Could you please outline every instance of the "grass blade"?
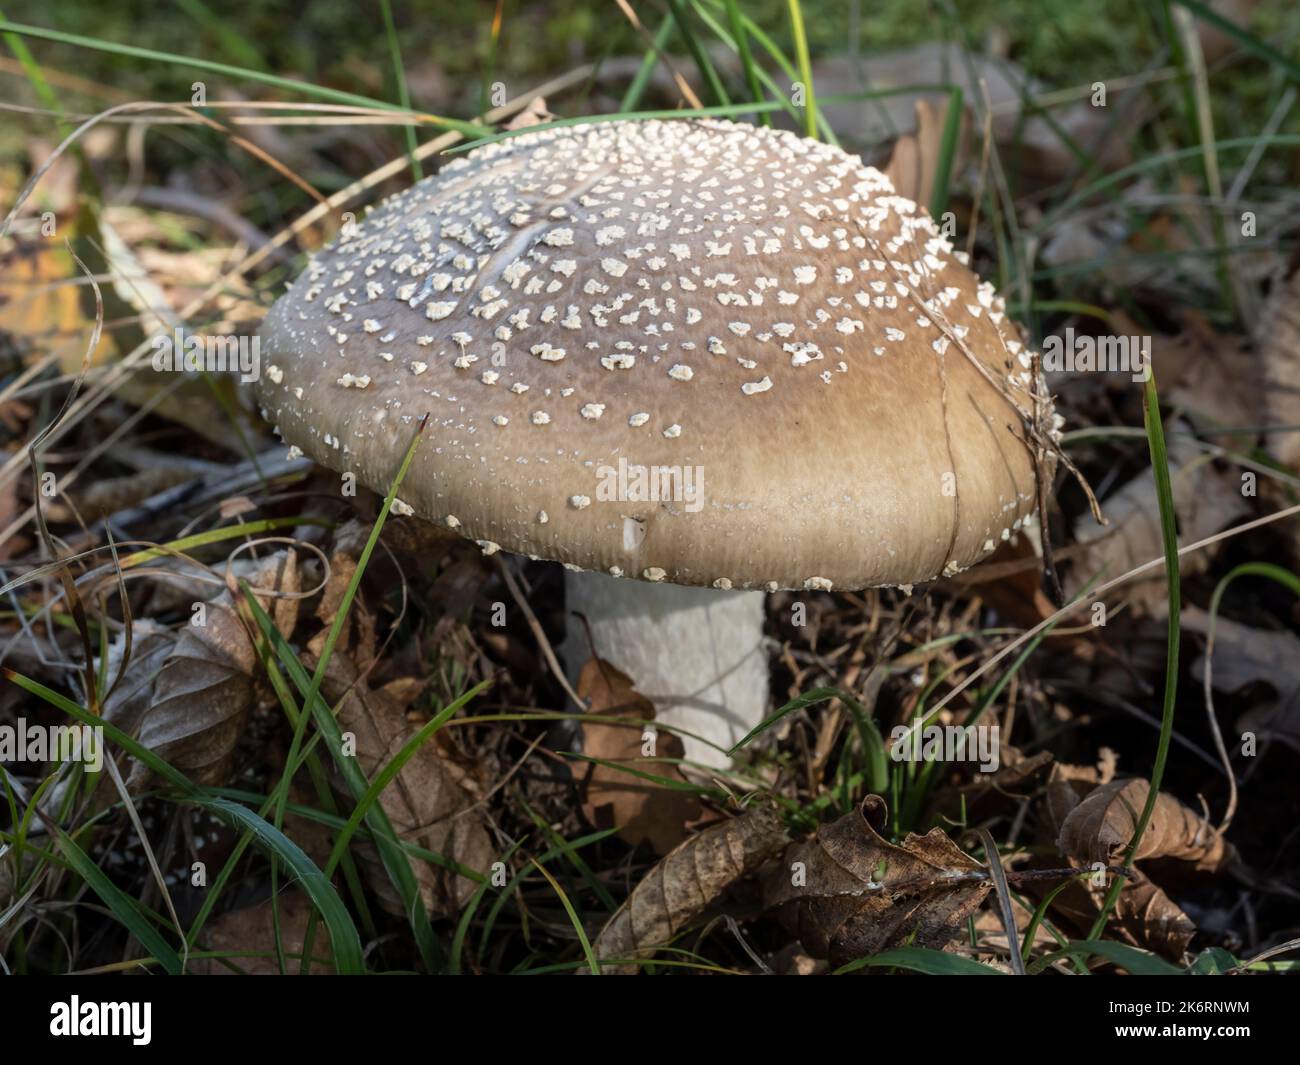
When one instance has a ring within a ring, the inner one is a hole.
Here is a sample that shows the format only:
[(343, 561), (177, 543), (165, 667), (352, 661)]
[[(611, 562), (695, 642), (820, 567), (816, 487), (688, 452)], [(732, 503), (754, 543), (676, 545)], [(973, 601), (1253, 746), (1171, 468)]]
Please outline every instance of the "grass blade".
[(635, 75), (619, 105), (619, 112), (624, 113), (636, 110), (648, 86), (655, 67), (663, 53), (674, 26), (673, 16), (669, 15), (664, 18), (654, 36), (652, 46), (646, 51)]
[[(1158, 498), (1168, 594), (1167, 648), (1161, 726), (1146, 801), (1125, 854), (1123, 865), (1129, 868), (1151, 818), (1159, 795), (1172, 737), (1179, 662), (1181, 594), (1176, 517), (1165, 441), (1154, 372), (1149, 371), (1144, 385), (1145, 405), (1144, 416)], [(1115, 876), (1089, 934), (1089, 940), (1097, 940), (1104, 929), (1109, 915), (1126, 883), (1126, 877)]]
[(581, 921), (566, 893), (551, 873), (533, 858), (532, 863), (549, 883), (559, 898), (575, 930), (591, 973), (595, 975), (601, 975), (601, 970), (599, 964)]
[(727, 752), (731, 756), (792, 712), (832, 699), (839, 699), (848, 707), (857, 724), (864, 751), (868, 756), (871, 773), (870, 785), (873, 791), (881, 794), (887, 785), (888, 771), (884, 741), (874, 721), (857, 700), (837, 688), (822, 687), (803, 694), (788, 702), (752, 730)]
[[(386, 102), (256, 70), (191, 56), (180, 55), (17, 23), (0, 19), (0, 31), (113, 54), (128, 58), (162, 63), (264, 84), (308, 97), (388, 111), (402, 110)], [(472, 136), (479, 136), (492, 132), (490, 128), (475, 123), (416, 112), (408, 112), (425, 119), (434, 126)]]
[[(381, 6), (400, 106), (405, 111), (411, 111), (410, 97), (397, 33), (392, 13), (390, 0), (381, 0)], [(416, 152), (419, 143), (414, 126), (407, 125), (405, 132), (413, 179), (418, 182), (423, 176), (422, 167)]]
[(708, 54), (689, 23), (686, 10), (685, 0), (670, 0), (669, 7), (674, 21), (691, 55), (715, 102), (721, 105), (728, 105), (730, 101)]
[(797, 61), (805, 95), (804, 107), (806, 137), (817, 140), (817, 107), (810, 59), (800, 0), (788, 0), (788, 5)]
[(955, 86), (951, 89), (940, 144), (940, 151), (936, 166), (930, 206), (930, 215), (939, 220), (947, 209), (954, 162), (961, 131), (964, 108), (964, 94), (960, 87)]
[(485, 680), (449, 704), (412, 736), (376, 776), (357, 803), (355, 809), (338, 834), (326, 866), (326, 872), (331, 873), (338, 863), (354, 833), (382, 792), (390, 784), (407, 762), (445, 723), (469, 702), (488, 688), (492, 681)]
[(348, 912), (335, 888), (301, 848), (268, 822), (249, 809), (227, 799), (205, 796), (200, 793), (189, 800), (236, 827), (249, 831), (264, 850), (274, 854), (292, 871), (316, 907), (330, 932), (332, 952), (336, 971), (341, 974), (361, 974), (366, 971), (359, 936)]
[(967, 957), (921, 947), (910, 946), (896, 948), (848, 963), (836, 970), (833, 975), (843, 975), (869, 967), (896, 967), (930, 975), (1006, 975), (999, 970)]
[(1214, 27), (1233, 39), (1248, 51), (1276, 66), (1287, 74), (1292, 80), (1300, 81), (1300, 64), (1280, 53), (1235, 23), (1196, 0), (1172, 0), (1176, 4), (1184, 8), (1204, 22)]
[[(343, 740), (341, 731), (332, 710), (318, 692), (312, 692), (313, 682), (270, 618), (254, 599), (249, 603), (255, 619), (265, 638), (271, 641), (283, 666), (300, 693), (335, 763), (352, 793), (358, 800), (366, 794), (369, 784), (355, 760), (342, 753)], [(410, 920), (413, 933), (426, 965), (432, 970), (437, 970), (440, 955), (414, 873), (398, 842), (396, 833), (382, 807), (371, 805), (366, 817), (383, 864)]]
[(1134, 975), (1186, 975), (1186, 971), (1148, 952), (1119, 942), (1089, 939), (1071, 942), (1064, 948), (1039, 960), (1033, 970), (1040, 971), (1052, 962), (1072, 957), (1101, 957), (1124, 968)]
[[(751, 97), (755, 103), (765, 102), (760, 77), (761, 72), (754, 60), (740, 10), (738, 0), (725, 0), (730, 27), (735, 46), (741, 62)], [(763, 112), (759, 116), (760, 125), (771, 126), (770, 114)]]
[(57, 837), (59, 846), (73, 871), (79, 875), (135, 938), (139, 940), (169, 975), (180, 975), (184, 969), (181, 958), (169, 945), (153, 925), (142, 916), (137, 902), (116, 886), (60, 826), (50, 821), (49, 825)]

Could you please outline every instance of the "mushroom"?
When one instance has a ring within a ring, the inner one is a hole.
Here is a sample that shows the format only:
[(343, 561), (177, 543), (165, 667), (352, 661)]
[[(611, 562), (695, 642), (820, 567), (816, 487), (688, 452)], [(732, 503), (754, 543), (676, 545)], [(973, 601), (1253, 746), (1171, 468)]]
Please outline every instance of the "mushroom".
[(1039, 470), (1051, 473), (1057, 425), (1041, 375), (994, 290), (975, 275), (921, 207), (895, 194), (887, 178), (852, 155), (787, 132), (715, 120), (608, 121), (533, 131), (481, 147), (383, 204), (314, 259), (264, 321), (259, 401), (284, 438), (319, 462), (385, 492), (422, 415), (429, 414), (425, 438), (399, 492), (404, 506), (481, 544), (566, 564), (569, 610), (584, 615), (591, 632), (569, 630), (570, 665), (594, 652), (624, 670), (656, 703), (658, 720), (694, 731), (715, 745), (688, 739), (687, 758), (725, 766), (726, 750), (763, 718), (769, 706), (762, 595), (782, 589), (811, 593), (925, 582), (969, 567), (1034, 518)]

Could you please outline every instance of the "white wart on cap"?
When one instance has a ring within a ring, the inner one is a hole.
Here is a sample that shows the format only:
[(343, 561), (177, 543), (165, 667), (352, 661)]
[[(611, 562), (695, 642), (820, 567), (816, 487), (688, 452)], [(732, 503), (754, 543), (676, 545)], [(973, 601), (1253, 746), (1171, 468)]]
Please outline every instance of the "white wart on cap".
[[(968, 567), (1021, 525), (1036, 505), (1035, 471), (1024, 424), (1051, 406), (999, 298), (969, 270), (927, 214), (856, 157), (789, 133), (717, 121), (612, 121), (537, 131), (485, 146), (387, 202), (315, 259), (264, 321), (260, 401), (287, 441), (378, 491), (387, 490), (421, 415), (431, 418), (400, 495), (418, 514), (500, 548), (616, 575), (723, 588), (850, 588), (919, 582)], [(702, 476), (697, 499), (608, 498), (622, 459), (625, 468)]]

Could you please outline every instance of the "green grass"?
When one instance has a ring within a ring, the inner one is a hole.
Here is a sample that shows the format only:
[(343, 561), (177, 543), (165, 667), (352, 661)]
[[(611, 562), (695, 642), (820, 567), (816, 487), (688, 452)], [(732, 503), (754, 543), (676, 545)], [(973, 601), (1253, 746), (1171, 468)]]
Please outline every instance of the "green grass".
[[(1165, 773), (1172, 739), (1175, 713), (1181, 637), (1181, 584), (1177, 522), (1162, 419), (1154, 372), (1144, 382), (1146, 428), (1159, 508), (1167, 590), (1166, 663), (1162, 697), (1161, 725), (1149, 780), (1149, 792), (1123, 859), (1124, 867), (1130, 868), (1153, 814)], [(1125, 877), (1114, 876), (1088, 938), (1095, 941), (1104, 932), (1109, 916), (1125, 885)]]

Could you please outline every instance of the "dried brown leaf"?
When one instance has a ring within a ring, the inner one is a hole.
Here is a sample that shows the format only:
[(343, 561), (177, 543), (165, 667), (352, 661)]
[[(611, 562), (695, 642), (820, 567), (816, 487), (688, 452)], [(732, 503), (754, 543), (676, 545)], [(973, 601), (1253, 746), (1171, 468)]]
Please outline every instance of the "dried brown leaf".
[[(653, 731), (654, 707), (650, 700), (634, 690), (631, 678), (607, 663), (593, 658), (581, 669), (577, 693), (589, 701), (589, 714), (626, 718), (631, 724), (626, 726), (587, 721), (582, 723), (583, 751), (589, 757), (622, 764), (657, 776), (685, 782), (678, 765), (656, 759), (684, 757), (683, 743), (677, 735)], [(615, 768), (592, 763), (585, 779), (584, 815), (597, 828), (617, 827), (619, 837), (632, 844), (648, 843), (658, 854), (666, 854), (685, 838), (687, 824), (699, 818), (702, 808), (694, 793), (672, 789)]]
[[(1225, 692), (1234, 692), (1252, 683), (1263, 682), (1276, 691), (1276, 696), (1253, 705), (1235, 722), (1240, 733), (1257, 733), (1262, 740), (1277, 740), (1300, 752), (1300, 669), (1300, 639), (1288, 629), (1260, 629), (1220, 616), (1215, 621), (1215, 644), (1211, 674), (1213, 688)], [(1183, 629), (1208, 633), (1210, 615), (1194, 607), (1187, 607), (1181, 615)], [(1202, 681), (1207, 663), (1203, 654), (1193, 664), (1192, 673)]]
[[(138, 740), (200, 784), (222, 783), (230, 771), (235, 749), (256, 696), (256, 650), (228, 592), (221, 597), (204, 605), (203, 625), (189, 624), (181, 630), (160, 670), (156, 664), (163, 645), (154, 637), (133, 650), (133, 659), (110, 697), (106, 711), (120, 727), (132, 732), (139, 721)], [(254, 591), (297, 593), (300, 587), (296, 552), (287, 549), (263, 560), (249, 582)], [(278, 627), (288, 637), (296, 626), (299, 599), (260, 593), (256, 598), (271, 612)], [(129, 782), (133, 789), (146, 787), (152, 775), (142, 763), (134, 764)]]
[[(1127, 884), (1116, 902), (1115, 915), (1123, 932), (1135, 945), (1152, 950), (1173, 961), (1180, 961), (1197, 931), (1195, 924), (1161, 887), (1138, 873), (1132, 883)], [(1099, 904), (1105, 892), (1103, 888), (1093, 888), (1094, 901)]]
[(145, 619), (137, 619), (133, 622), (130, 659), (125, 663), (126, 642), (123, 634), (118, 636), (109, 649), (106, 673), (112, 686), (102, 705), (101, 712), (104, 719), (134, 735), (141, 719), (152, 703), (155, 682), (166, 661), (176, 647), (178, 637), (172, 630)]
[[(204, 950), (229, 953), (231, 963), (249, 975), (277, 975), (280, 971), (276, 957), (272, 905), (269, 899), (260, 903), (221, 914), (205, 924), (201, 941)], [(308, 921), (312, 910), (311, 902), (300, 892), (288, 892), (279, 897), (279, 929), (284, 951), (288, 956), (287, 969), (291, 974), (299, 971)], [(311, 973), (326, 974), (333, 972), (328, 929), (318, 920), (313, 940)], [(235, 971), (218, 959), (197, 959), (189, 968), (191, 972), (201, 975), (232, 975)], [(262, 952), (262, 956), (239, 956), (246, 952)]]
[(1113, 779), (1116, 756), (1110, 748), (1102, 748), (1097, 766), (1082, 766), (1059, 762), (1054, 763), (1051, 768), (1045, 793), (1046, 813), (1053, 839), (1059, 834), (1061, 827), (1069, 813), (1096, 787)]
[[(1088, 513), (1075, 521), (1074, 538), (1084, 546), (1065, 584), (1068, 595), (1077, 595), (1096, 574), (1104, 572), (1107, 578), (1116, 577), (1163, 554), (1161, 523), (1155, 482), (1148, 470), (1136, 476), (1102, 502), (1111, 526), (1099, 527)], [(1175, 425), (1170, 428), (1169, 461), (1174, 505), (1181, 539), (1190, 542), (1205, 538), (1234, 522), (1250, 509), (1243, 497), (1238, 473), (1220, 470), (1206, 462), (1190, 435), (1175, 435), (1188, 427)], [(1167, 602), (1162, 569), (1132, 584), (1128, 594), (1136, 609), (1159, 615)], [(1205, 566), (1210, 555), (1203, 550), (1188, 558), (1184, 566), (1184, 576)]]
[[(655, 865), (600, 931), (592, 946), (598, 959), (628, 959), (652, 956), (655, 950), (670, 943), (681, 930), (693, 921), (733, 883), (757, 870), (763, 863), (777, 855), (789, 839), (775, 817), (765, 810), (756, 810), (712, 826), (683, 841)], [(636, 972), (636, 965), (603, 966), (605, 973)]]
[(258, 578), (251, 582), (255, 593), (259, 589), (273, 590), (281, 594), (273, 597), (257, 595), (258, 599), (266, 609), (268, 597), (271, 601), (270, 612), (277, 629), (287, 640), (291, 638), (297, 625), (301, 601), (301, 575), (298, 564), (297, 554), (293, 549), (289, 549), (269, 561)]
[[(465, 776), (444, 760), (434, 739), (419, 747), (378, 798), (399, 837), (474, 870), (485, 872), (495, 857), (481, 810), (464, 782)], [(406, 717), (406, 706), (381, 689), (372, 691), (348, 657), (337, 650), (331, 657), (321, 690), (331, 704), (341, 703), (337, 715), (340, 730), (355, 737), (355, 758), (368, 779), (372, 779), (397, 754), (417, 729)], [(454, 913), (466, 902), (476, 887), (474, 881), (431, 863), (411, 859), (430, 916), (439, 917)], [(402, 905), (372, 845), (357, 848), (375, 891), (389, 912), (403, 913)]]
[[(1263, 379), (1258, 385), (1267, 422), (1276, 425), (1300, 425), (1300, 269), (1277, 282), (1264, 308), (1256, 332)], [(1270, 451), (1284, 463), (1292, 467), (1300, 467), (1300, 432), (1271, 433), (1266, 441)]]
[[(1169, 403), (1188, 412), (1193, 422), (1221, 427), (1251, 427), (1264, 420), (1263, 404), (1264, 396), (1259, 386), (1259, 357), (1246, 338), (1218, 332), (1210, 322), (1193, 311), (1183, 316), (1182, 331), (1176, 336), (1154, 338), (1153, 363), (1164, 395)], [(1228, 436), (1216, 435), (1215, 442), (1232, 450), (1250, 451), (1256, 435), (1248, 431)]]
[[(360, 596), (356, 596), (340, 631), (337, 646), (340, 650), (346, 649), (353, 662), (362, 668), (368, 667), (375, 659), (377, 642), (373, 621)], [(330, 557), (330, 573), (316, 612), (317, 617), (327, 629), (334, 623), (340, 605), (357, 566), (356, 558), (350, 552), (338, 551)], [(313, 639), (313, 651), (318, 654), (325, 638), (323, 632)]]
[[(915, 102), (916, 132), (904, 134), (897, 139), (886, 172), (897, 193), (918, 203), (927, 204), (931, 202), (941, 152), (944, 128), (952, 101), (946, 99), (935, 102), (920, 98)], [(955, 171), (960, 169), (967, 129), (967, 119), (963, 110), (957, 155), (952, 164)]]
[[(151, 703), (140, 719), (139, 741), (199, 784), (222, 783), (231, 768), (235, 747), (255, 698), (253, 674), (257, 661), (254, 647), (240, 619), (230, 607), (215, 602), (206, 605), (205, 625), (188, 625), (181, 631), (174, 649), (158, 674)], [(133, 789), (145, 787), (152, 774), (142, 763), (135, 764), (129, 781)]]
[(909, 834), (900, 846), (889, 843), (876, 832), (887, 816), (884, 799), (868, 795), (861, 808), (819, 829), (813, 838), (790, 845), (779, 866), (765, 877), (764, 890), (766, 906), (775, 910), (813, 956), (828, 958), (834, 967), (906, 942), (941, 950), (958, 933), (991, 888), (988, 879), (971, 877), (985, 868), (963, 852), (937, 827), (924, 836)]
[[(295, 594), (302, 591), (303, 569), (295, 550), (288, 549), (260, 559), (239, 557), (206, 570), (198, 570), (170, 559), (160, 560), (155, 567), (159, 573), (143, 612), (149, 617), (179, 610), (190, 612), (194, 603), (216, 600), (229, 603), (223, 581), (237, 585), (246, 580), (255, 592), (275, 591)], [(260, 605), (272, 615), (277, 627), (287, 639), (291, 638), (296, 627), (302, 600), (291, 595), (257, 594)], [(316, 568), (313, 560), (308, 566)]]
[(504, 129), (514, 131), (553, 121), (555, 116), (549, 112), (544, 98), (539, 96), (530, 101), (526, 107), (504, 125)]
[[(1114, 781), (1096, 788), (1068, 813), (1061, 824), (1057, 845), (1067, 856), (1089, 864), (1095, 863), (1112, 864), (1122, 856), (1131, 841), (1149, 792), (1149, 782), (1139, 778)], [(1216, 872), (1233, 857), (1233, 849), (1203, 818), (1171, 795), (1161, 792), (1133, 859), (1172, 858), (1193, 863), (1201, 871)]]
[[(1120, 937), (1135, 946), (1154, 951), (1173, 961), (1179, 961), (1196, 931), (1195, 925), (1163, 889), (1137, 869), (1133, 869), (1113, 911)], [(1113, 781), (1115, 753), (1104, 747), (1097, 767), (1075, 766), (1059, 763), (1054, 765), (1045, 796), (1048, 827), (1054, 838), (1060, 835), (1066, 823), (1076, 827), (1091, 814), (1086, 810), (1073, 822), (1070, 818), (1091, 796), (1104, 791), (1113, 792), (1134, 781)], [(1067, 920), (1082, 932), (1093, 923), (1107, 893), (1107, 884), (1090, 880), (1072, 884), (1054, 898), (1053, 911), (1057, 920)], [(1071, 863), (1092, 864), (1089, 859), (1071, 855)], [(1134, 818), (1140, 813), (1146, 794), (1143, 789)], [(1035, 894), (1041, 895), (1046, 888), (1030, 887)], [(1131, 837), (1131, 823), (1125, 841)]]

